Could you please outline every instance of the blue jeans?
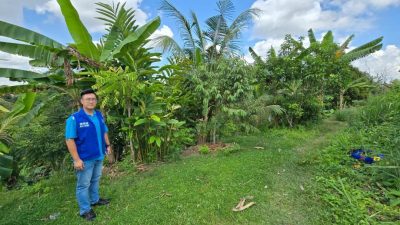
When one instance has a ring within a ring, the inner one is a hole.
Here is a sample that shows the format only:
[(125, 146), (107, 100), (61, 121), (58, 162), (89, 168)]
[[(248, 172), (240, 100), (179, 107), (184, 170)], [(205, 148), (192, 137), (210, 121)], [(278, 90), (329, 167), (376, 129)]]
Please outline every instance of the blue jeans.
[(91, 208), (90, 204), (96, 203), (99, 199), (99, 183), (102, 172), (102, 160), (92, 160), (88, 161), (84, 161), (84, 170), (77, 170), (76, 173), (77, 178), (76, 195), (78, 203), (80, 210), (80, 215), (84, 214), (84, 213), (89, 211)]

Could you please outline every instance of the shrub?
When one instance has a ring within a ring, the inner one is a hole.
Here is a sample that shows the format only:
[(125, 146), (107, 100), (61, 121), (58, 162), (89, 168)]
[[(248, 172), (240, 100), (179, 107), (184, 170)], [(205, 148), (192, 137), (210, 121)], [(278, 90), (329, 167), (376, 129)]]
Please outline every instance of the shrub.
[(200, 154), (209, 154), (210, 152), (210, 150), (208, 146), (206, 145), (202, 145), (200, 146), (199, 146), (198, 150)]
[(348, 122), (354, 121), (359, 115), (359, 110), (356, 108), (344, 108), (346, 109), (336, 111), (334, 114), (335, 115), (335, 119), (339, 121)]
[(221, 149), (221, 152), (225, 155), (227, 155), (238, 152), (241, 148), (239, 144), (235, 143), (232, 143), (234, 144), (229, 145), (226, 147)]

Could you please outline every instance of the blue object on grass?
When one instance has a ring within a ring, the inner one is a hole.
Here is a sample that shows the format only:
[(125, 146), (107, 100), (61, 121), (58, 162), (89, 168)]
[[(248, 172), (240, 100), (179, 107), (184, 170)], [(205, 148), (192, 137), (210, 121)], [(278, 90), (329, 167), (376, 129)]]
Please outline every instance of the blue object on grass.
[[(366, 151), (362, 149), (354, 149), (353, 151), (352, 149), (350, 156), (355, 159), (362, 161), (367, 164), (371, 164), (375, 162), (381, 160), (379, 159), (383, 158), (383, 154), (379, 154), (376, 156), (370, 157), (372, 156), (366, 156)], [(373, 152), (371, 150), (367, 150), (368, 154), (369, 153)]]

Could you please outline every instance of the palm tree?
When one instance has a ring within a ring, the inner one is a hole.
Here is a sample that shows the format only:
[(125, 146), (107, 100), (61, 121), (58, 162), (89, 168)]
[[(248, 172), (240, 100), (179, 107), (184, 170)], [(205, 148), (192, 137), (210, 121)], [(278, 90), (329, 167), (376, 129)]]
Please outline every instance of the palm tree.
[(161, 8), (166, 14), (175, 20), (179, 27), (179, 30), (183, 44), (182, 48), (175, 40), (168, 36), (159, 36), (154, 41), (155, 45), (166, 51), (172, 52), (175, 56), (186, 57), (190, 58), (196, 65), (205, 59), (209, 61), (225, 55), (236, 55), (240, 54), (241, 50), (238, 40), (243, 30), (247, 27), (253, 16), (257, 16), (261, 10), (257, 9), (248, 9), (240, 13), (239, 16), (232, 20), (232, 15), (235, 11), (235, 8), (231, 0), (219, 0), (217, 3), (217, 8), (218, 14), (209, 18), (205, 21), (206, 25), (206, 29), (203, 31), (195, 13), (192, 10), (190, 19), (186, 18), (182, 13), (169, 2), (167, 0), (163, 0)]

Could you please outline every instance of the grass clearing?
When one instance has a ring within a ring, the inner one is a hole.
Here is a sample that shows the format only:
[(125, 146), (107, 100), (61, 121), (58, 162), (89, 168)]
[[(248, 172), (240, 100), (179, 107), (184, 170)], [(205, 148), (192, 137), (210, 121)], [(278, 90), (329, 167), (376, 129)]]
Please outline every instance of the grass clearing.
[[(235, 142), (241, 145), (241, 151), (227, 155), (219, 154), (192, 156), (176, 162), (159, 165), (146, 172), (115, 177), (103, 176), (101, 190), (103, 196), (111, 198), (111, 206), (94, 208), (97, 215), (95, 224), (264, 224), (322, 224), (319, 216), (323, 212), (314, 193), (312, 174), (312, 158), (322, 146), (327, 144), (334, 133), (344, 127), (343, 123), (327, 121), (315, 128), (289, 129), (272, 129), (262, 134), (251, 136), (242, 136), (227, 138), (225, 142)], [(27, 186), (20, 190), (6, 191), (0, 192), (0, 224), (77, 224), (85, 222), (77, 216), (78, 210), (74, 194), (75, 179), (72, 172), (53, 176), (32, 186)], [(232, 212), (241, 197), (253, 196), (254, 206), (241, 212)], [(55, 220), (49, 220), (50, 215), (59, 215)], [(263, 147), (263, 149), (257, 149), (253, 147)]]

